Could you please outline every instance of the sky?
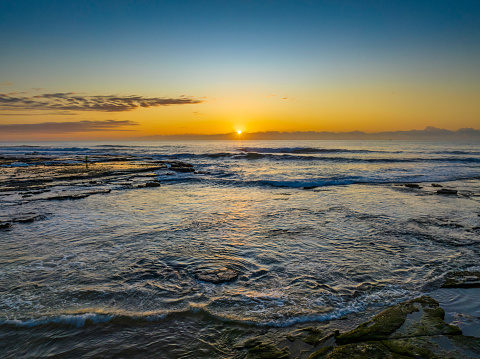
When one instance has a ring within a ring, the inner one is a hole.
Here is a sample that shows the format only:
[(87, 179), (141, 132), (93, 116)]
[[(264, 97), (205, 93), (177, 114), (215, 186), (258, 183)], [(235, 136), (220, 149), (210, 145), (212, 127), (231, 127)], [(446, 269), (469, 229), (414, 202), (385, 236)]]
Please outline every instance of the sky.
[(132, 1), (56, 1), (0, 0), (0, 140), (103, 140), (137, 138), (144, 136), (187, 134), (218, 134), (235, 132), (290, 131), (370, 132), (419, 130), (429, 126), (452, 130), (463, 128), (480, 128), (480, 0), (389, 0), (369, 1), (314, 0)]

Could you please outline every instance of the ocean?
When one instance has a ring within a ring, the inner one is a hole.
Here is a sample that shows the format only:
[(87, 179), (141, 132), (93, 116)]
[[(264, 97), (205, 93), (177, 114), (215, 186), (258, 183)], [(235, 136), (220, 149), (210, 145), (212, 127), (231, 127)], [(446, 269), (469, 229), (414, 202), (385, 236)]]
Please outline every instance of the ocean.
[[(0, 216), (4, 221), (33, 213), (35, 218), (0, 229), (0, 345), (4, 357), (244, 358), (241, 342), (259, 334), (277, 336), (305, 323), (342, 328), (358, 324), (387, 306), (438, 290), (447, 271), (479, 269), (480, 239), (480, 143), (462, 143), (373, 141), (195, 141), (189, 142), (78, 142), (0, 143), (0, 156), (4, 161), (0, 168)], [(26, 194), (6, 184), (28, 177), (39, 166), (82, 166), (87, 155), (92, 169), (97, 158), (127, 158), (130, 162), (167, 163), (166, 168), (154, 169), (148, 176), (159, 183), (159, 187), (135, 187), (133, 176), (99, 178), (88, 182), (75, 178), (58, 182), (52, 174), (49, 184)], [(227, 270), (236, 277), (220, 284), (202, 280), (201, 273)], [(57, 201), (47, 200), (52, 193), (80, 193), (88, 189), (91, 196)], [(192, 165), (192, 171), (174, 171), (169, 163), (179, 162)], [(444, 195), (439, 189), (452, 189), (458, 192)]]

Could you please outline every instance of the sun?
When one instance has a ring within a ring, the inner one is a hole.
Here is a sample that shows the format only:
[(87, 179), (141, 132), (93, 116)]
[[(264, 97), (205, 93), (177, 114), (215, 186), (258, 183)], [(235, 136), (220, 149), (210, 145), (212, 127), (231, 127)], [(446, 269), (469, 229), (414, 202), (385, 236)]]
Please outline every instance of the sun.
[(243, 131), (238, 130), (237, 133), (238, 134), (240, 135), (242, 132)]

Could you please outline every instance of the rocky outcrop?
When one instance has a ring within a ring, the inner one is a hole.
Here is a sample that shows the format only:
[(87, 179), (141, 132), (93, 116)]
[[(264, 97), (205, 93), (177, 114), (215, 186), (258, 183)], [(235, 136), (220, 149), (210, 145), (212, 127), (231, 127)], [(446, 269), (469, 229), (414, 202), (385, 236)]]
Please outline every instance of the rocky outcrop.
[(325, 358), (363, 358), (367, 359), (380, 358), (468, 358), (473, 352), (476, 356), (480, 355), (480, 339), (476, 338), (463, 336), (460, 328), (444, 322), (444, 311), (434, 299), (426, 296), (398, 304), (382, 312), (369, 321), (360, 325), (352, 331), (340, 334), (336, 333), (334, 345), (323, 347), (310, 355), (308, 359)]

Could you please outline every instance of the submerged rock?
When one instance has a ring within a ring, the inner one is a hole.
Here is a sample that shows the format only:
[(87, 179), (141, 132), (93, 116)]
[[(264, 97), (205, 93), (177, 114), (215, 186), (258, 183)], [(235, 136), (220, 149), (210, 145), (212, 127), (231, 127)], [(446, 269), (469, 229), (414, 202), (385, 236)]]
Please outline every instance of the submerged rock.
[(202, 281), (210, 282), (216, 284), (232, 281), (238, 277), (238, 273), (231, 269), (223, 268), (224, 269), (209, 270), (196, 273), (196, 278)]
[(449, 189), (443, 188), (441, 189), (436, 191), (437, 194), (450, 195), (457, 195), (458, 191), (456, 190)]
[(287, 337), (288, 340), (293, 341), (298, 339), (306, 343), (314, 346), (324, 341), (330, 337), (325, 335), (323, 330), (314, 326), (310, 326), (312, 327), (307, 327), (296, 330), (290, 333)]
[(430, 185), (433, 187), (443, 187), (441, 184), (433, 183)]
[(458, 272), (454, 272), (447, 274), (445, 282), (442, 286), (444, 288), (480, 288), (480, 272), (466, 271), (460, 271)]
[(280, 350), (276, 346), (271, 343), (266, 342), (262, 342), (260, 338), (255, 338), (248, 340), (244, 343), (244, 347), (248, 349), (248, 353), (244, 359), (289, 359), (289, 355), (290, 353), (287, 347)]

